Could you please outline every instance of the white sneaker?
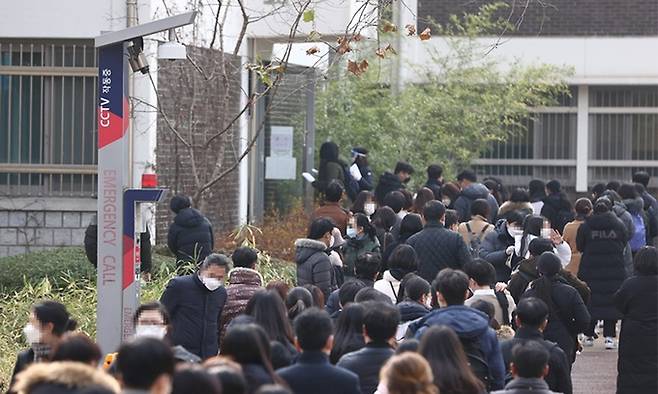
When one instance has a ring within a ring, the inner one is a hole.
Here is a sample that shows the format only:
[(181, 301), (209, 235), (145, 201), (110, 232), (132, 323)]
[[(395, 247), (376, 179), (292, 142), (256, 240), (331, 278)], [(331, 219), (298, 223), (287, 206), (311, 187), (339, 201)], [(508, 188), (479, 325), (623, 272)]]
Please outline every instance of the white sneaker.
[(616, 349), (617, 346), (614, 338), (612, 337), (606, 337), (605, 340), (605, 349), (611, 350)]
[(585, 337), (585, 338), (582, 342), (582, 346), (585, 347), (593, 347), (594, 343), (594, 338), (592, 337)]

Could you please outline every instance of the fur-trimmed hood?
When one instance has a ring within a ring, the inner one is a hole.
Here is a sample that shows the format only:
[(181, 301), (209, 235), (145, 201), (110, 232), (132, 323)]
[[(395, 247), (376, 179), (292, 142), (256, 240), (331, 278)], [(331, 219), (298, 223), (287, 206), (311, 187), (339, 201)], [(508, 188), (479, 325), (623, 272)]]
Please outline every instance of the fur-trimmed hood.
[(60, 387), (68, 392), (72, 392), (89, 387), (102, 387), (114, 393), (120, 393), (120, 385), (115, 379), (103, 371), (81, 363), (73, 362), (54, 362), (50, 363), (37, 363), (33, 364), (17, 376), (13, 390), (19, 394), (25, 394), (31, 392), (40, 385), (51, 385)]
[(328, 248), (326, 244), (321, 241), (305, 238), (295, 240), (296, 256), (295, 260), (297, 264), (301, 264), (305, 262), (309, 257), (316, 253), (321, 252), (326, 252)]

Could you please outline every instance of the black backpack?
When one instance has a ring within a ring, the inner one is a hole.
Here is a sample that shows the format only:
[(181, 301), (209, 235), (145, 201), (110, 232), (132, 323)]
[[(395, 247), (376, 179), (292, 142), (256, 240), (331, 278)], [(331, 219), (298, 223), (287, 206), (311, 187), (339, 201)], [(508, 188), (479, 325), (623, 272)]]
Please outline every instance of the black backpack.
[(466, 354), (469, 365), (472, 371), (475, 375), (485, 386), (487, 393), (491, 390), (492, 377), (491, 377), (489, 365), (479, 343), (479, 338), (464, 338), (460, 337), (460, 341)]
[(509, 312), (509, 301), (505, 293), (496, 291), (495, 295), (500, 306), (502, 310), (503, 317), (503, 321), (498, 324), (505, 325), (510, 325)]

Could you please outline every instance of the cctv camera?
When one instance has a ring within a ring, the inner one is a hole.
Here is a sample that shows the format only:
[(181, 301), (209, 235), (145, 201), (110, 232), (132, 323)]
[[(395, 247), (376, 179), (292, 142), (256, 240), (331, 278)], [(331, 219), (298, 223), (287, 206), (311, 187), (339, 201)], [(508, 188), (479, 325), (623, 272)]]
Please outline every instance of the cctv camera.
[(164, 43), (159, 46), (158, 51), (158, 59), (173, 60), (186, 59), (186, 48), (184, 45), (174, 41), (170, 41)]

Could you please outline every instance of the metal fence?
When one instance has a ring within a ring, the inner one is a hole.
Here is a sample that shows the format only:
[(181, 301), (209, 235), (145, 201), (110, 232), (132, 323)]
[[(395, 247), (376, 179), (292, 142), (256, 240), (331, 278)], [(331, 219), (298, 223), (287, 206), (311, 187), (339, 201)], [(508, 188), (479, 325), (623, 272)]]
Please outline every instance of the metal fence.
[(561, 100), (560, 106), (536, 109), (534, 114), (526, 122), (526, 130), (515, 130), (512, 137), (503, 143), (495, 143), (474, 164), (480, 174), (500, 177), (507, 186), (526, 186), (531, 179), (558, 179), (568, 188), (575, 188), (576, 182), (578, 116), (588, 116), (588, 133), (587, 185), (614, 180), (629, 181), (634, 171), (645, 170), (654, 176), (658, 176), (658, 86), (598, 86), (589, 88), (588, 102), (579, 115), (577, 87), (572, 88), (571, 98)]
[(97, 137), (95, 112), (97, 69), (96, 51), (91, 40), (18, 40), (0, 39), (0, 194), (11, 196), (65, 196), (88, 197), (96, 194)]

